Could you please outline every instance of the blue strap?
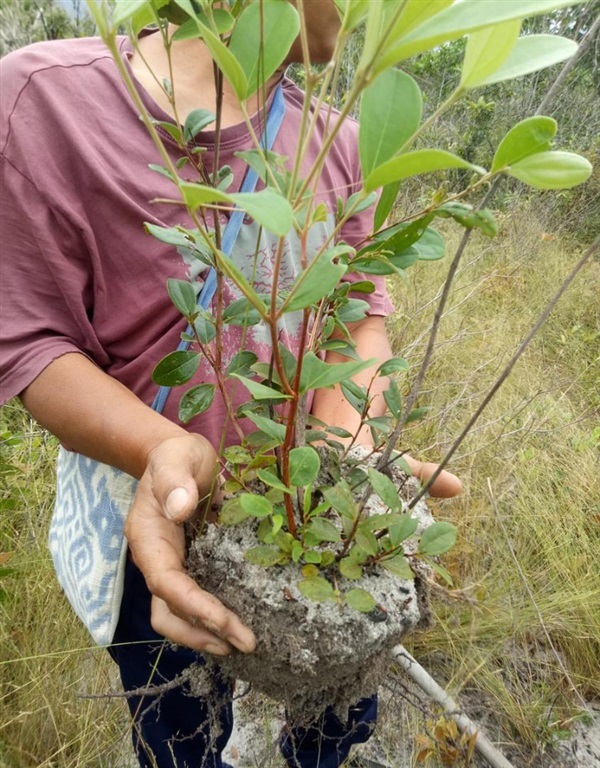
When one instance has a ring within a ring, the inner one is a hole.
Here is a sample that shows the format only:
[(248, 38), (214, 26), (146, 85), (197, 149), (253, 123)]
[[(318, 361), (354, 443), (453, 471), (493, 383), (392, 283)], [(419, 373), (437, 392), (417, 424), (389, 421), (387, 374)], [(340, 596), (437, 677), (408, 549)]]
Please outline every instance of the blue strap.
[[(263, 149), (271, 149), (281, 126), (285, 112), (285, 105), (281, 84), (276, 89), (260, 144)], [(221, 246), (221, 251), (230, 257), (240, 231), (246, 212), (236, 207), (231, 214), (223, 234)], [(197, 307), (205, 310), (209, 307), (217, 287), (217, 277), (215, 269), (211, 268), (206, 278), (197, 300)], [(161, 414), (171, 391), (170, 387), (160, 386), (152, 404), (152, 409)], [(248, 169), (239, 192), (248, 193), (254, 191), (258, 180), (258, 175), (252, 168)], [(189, 347), (191, 342), (182, 340), (177, 347), (177, 351), (186, 351)], [(189, 324), (185, 333), (191, 335), (192, 329)]]

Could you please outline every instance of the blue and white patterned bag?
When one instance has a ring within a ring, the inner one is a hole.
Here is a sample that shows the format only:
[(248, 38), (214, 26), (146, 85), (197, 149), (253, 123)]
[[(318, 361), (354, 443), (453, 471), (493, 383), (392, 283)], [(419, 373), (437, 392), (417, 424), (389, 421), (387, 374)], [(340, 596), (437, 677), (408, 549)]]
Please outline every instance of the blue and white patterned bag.
[(74, 610), (99, 645), (107, 645), (112, 641), (118, 620), (123, 588), (127, 549), (127, 542), (124, 535), (124, 526), (138, 482), (123, 471), (60, 447), (57, 464), (57, 496), (49, 534), (49, 544), (58, 580)]

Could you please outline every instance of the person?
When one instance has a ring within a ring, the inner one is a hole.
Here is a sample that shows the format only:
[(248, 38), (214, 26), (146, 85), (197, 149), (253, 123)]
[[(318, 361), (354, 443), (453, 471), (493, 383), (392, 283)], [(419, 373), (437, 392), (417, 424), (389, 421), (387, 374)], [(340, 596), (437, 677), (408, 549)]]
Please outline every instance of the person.
[[(32, 416), (59, 438), (65, 450), (114, 467), (139, 481), (124, 528), (128, 549), (120, 613), (110, 652), (119, 665), (124, 688), (131, 691), (154, 682), (173, 680), (202, 654), (226, 655), (234, 648), (250, 654), (256, 646), (252, 630), (213, 596), (202, 590), (185, 572), (183, 523), (212, 491), (218, 466), (217, 450), (226, 413), (218, 397), (211, 408), (185, 427), (178, 421), (176, 396), (170, 397), (162, 414), (150, 408), (156, 391), (150, 376), (154, 365), (177, 345), (183, 320), (169, 299), (164, 285), (169, 277), (199, 280), (198, 269), (183, 248), (178, 250), (144, 233), (143, 222), (173, 226), (181, 222), (181, 209), (165, 201), (173, 194), (170, 180), (148, 168), (157, 154), (110, 55), (101, 40), (92, 38), (36, 44), (8, 55), (2, 62), (3, 119), (0, 140), (3, 174), (2, 234), (2, 366), (0, 381), (2, 402), (18, 395)], [(231, 696), (226, 683), (215, 681), (216, 695), (223, 697), (216, 724), (205, 702), (181, 687), (166, 691), (154, 708), (141, 694), (127, 699), (133, 716), (133, 741), (140, 765), (222, 767), (222, 752), (232, 730)], [(135, 49), (125, 37), (120, 39), (121, 56), (145, 106), (157, 121), (173, 121), (173, 110), (160, 83), (172, 74), (179, 120), (198, 107), (215, 111), (216, 95), (212, 57), (199, 39), (184, 39), (173, 43), (171, 69), (159, 34), (146, 29)], [(285, 731), (280, 744), (288, 766), (329, 768), (341, 765), (353, 745), (369, 738), (376, 715), (376, 698), (360, 701), (343, 723), (329, 710), (311, 727)], [(355, 125), (350, 121), (341, 129), (317, 185), (317, 193), (333, 211), (337, 194), (352, 194), (360, 184)], [(256, 98), (253, 126), (258, 130), (277, 84), (281, 84), (286, 111), (273, 151), (293, 157), (304, 95), (279, 70)], [(351, 327), (358, 355), (383, 360), (392, 356), (384, 322), (392, 308), (381, 280), (375, 279), (376, 291), (368, 297), (369, 315)], [(236, 152), (253, 146), (236, 98), (226, 80), (223, 85), (219, 163), (232, 165), (235, 186), (243, 176), (243, 164)], [(313, 63), (329, 61), (341, 23), (333, 0), (305, 0), (301, 5)], [(231, 256), (243, 267), (249, 262), (267, 285), (272, 281), (272, 239), (251, 220), (246, 220)], [(354, 430), (358, 416), (336, 388), (316, 392), (311, 411), (324, 422)], [(351, 218), (341, 235), (351, 245), (362, 241), (370, 232), (372, 210)], [(434, 495), (451, 496), (461, 491), (458, 479), (444, 471), (431, 489)], [(215, 133), (205, 129), (196, 140), (208, 169), (215, 160)], [(223, 352), (224, 364), (239, 347), (239, 328), (227, 326)], [(299, 246), (292, 232), (285, 242), (290, 254), (282, 280), (290, 278)], [(425, 481), (436, 467), (408, 458), (415, 475)], [(251, 349), (268, 358), (268, 343), (250, 335)], [(295, 41), (285, 63), (302, 61), (302, 45)], [(327, 127), (325, 119), (317, 121), (314, 144), (317, 149)], [(175, 143), (159, 127), (173, 160), (180, 157)], [(383, 411), (382, 383), (372, 409)], [(200, 370), (197, 380), (210, 380), (210, 371)], [(372, 370), (358, 375), (358, 382), (370, 380)], [(298, 344), (291, 327), (287, 343)], [(330, 361), (345, 359), (329, 352)]]

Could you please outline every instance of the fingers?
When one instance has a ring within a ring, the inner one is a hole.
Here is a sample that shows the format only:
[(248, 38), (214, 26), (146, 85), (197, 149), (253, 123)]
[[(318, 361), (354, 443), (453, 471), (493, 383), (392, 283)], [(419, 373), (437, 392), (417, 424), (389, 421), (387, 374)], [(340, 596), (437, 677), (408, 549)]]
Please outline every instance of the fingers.
[[(457, 496), (462, 493), (462, 483), (457, 476), (445, 470), (443, 470), (433, 483), (429, 490), (430, 495), (439, 498), (448, 498)], [(413, 476), (419, 478), (422, 483), (426, 484), (431, 476), (437, 471), (439, 465), (435, 463), (424, 463), (417, 460), (405, 453), (403, 457), (406, 461), (411, 469)]]

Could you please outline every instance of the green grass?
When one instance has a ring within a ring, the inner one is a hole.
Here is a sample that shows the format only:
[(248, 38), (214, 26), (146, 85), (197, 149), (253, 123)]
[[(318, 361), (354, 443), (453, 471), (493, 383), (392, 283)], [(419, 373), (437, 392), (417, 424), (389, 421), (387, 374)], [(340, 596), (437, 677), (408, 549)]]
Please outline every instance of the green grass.
[[(495, 713), (486, 723), (492, 737), (504, 743), (518, 742), (523, 755), (542, 751), (566, 730), (580, 709), (572, 684), (583, 697), (599, 696), (600, 640), (600, 579), (598, 535), (600, 524), (599, 420), (600, 338), (597, 297), (600, 289), (600, 263), (590, 263), (561, 303), (451, 463), (451, 468), (462, 477), (466, 491), (460, 500), (433, 504), (438, 517), (454, 521), (460, 529), (459, 546), (443, 560), (455, 579), (455, 590), (435, 600), (436, 627), (411, 639), (410, 648), (424, 666), (475, 709), (475, 714)], [(56, 445), (14, 402), (1, 411), (2, 434), (0, 550), (3, 568), (0, 631), (0, 765), (62, 768), (116, 766), (130, 754), (127, 718), (123, 701), (84, 699), (82, 694), (107, 692), (117, 686), (115, 670), (105, 651), (96, 648), (71, 613), (55, 581), (45, 540), (53, 495), (52, 458)], [(405, 433), (405, 444), (417, 455), (440, 459), (579, 254), (559, 237), (547, 239), (532, 210), (504, 214), (501, 236), (492, 242), (475, 236), (468, 250), (442, 328), (440, 342), (419, 404), (432, 407), (427, 417)], [(413, 268), (407, 283), (393, 289), (398, 311), (390, 324), (395, 349), (416, 365), (422, 354), (437, 295), (448, 261)], [(395, 692), (384, 706), (382, 732), (391, 765), (396, 765), (400, 741), (426, 730), (428, 716), (409, 706), (399, 711), (400, 693)], [(392, 670), (389, 682), (399, 685)]]

